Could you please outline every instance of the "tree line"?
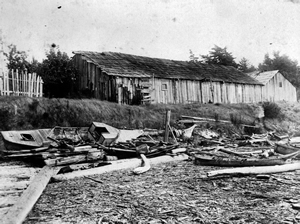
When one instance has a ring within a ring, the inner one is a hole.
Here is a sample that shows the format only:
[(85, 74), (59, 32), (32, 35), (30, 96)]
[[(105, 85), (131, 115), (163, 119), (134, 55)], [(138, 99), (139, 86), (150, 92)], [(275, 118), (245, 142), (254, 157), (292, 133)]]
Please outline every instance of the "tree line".
[(297, 61), (292, 59), (286, 55), (282, 54), (278, 51), (273, 52), (273, 55), (265, 54), (263, 62), (259, 63), (258, 67), (253, 66), (247, 59), (243, 57), (239, 62), (236, 62), (235, 58), (232, 53), (228, 51), (226, 47), (223, 48), (215, 45), (207, 55), (200, 55), (197, 57), (190, 49), (190, 54), (189, 61), (191, 62), (209, 64), (217, 64), (227, 66), (231, 66), (245, 73), (256, 71), (265, 71), (278, 70), (298, 89), (300, 89), (300, 68)]
[[(23, 51), (19, 51), (15, 45), (9, 45), (9, 52), (5, 54), (8, 62), (7, 65), (8, 69), (16, 69), (24, 71), (25, 69), (29, 74), (34, 72), (41, 76), (44, 82), (44, 97), (66, 98), (66, 97), (70, 98), (85, 97), (84, 92), (80, 92), (77, 85), (78, 77), (78, 71), (73, 63), (72, 59), (65, 52), (61, 52), (57, 46), (53, 43), (51, 47), (46, 53), (46, 57), (42, 62), (38, 62), (36, 59), (28, 60), (28, 55)], [(273, 53), (272, 58), (269, 54), (265, 54), (263, 62), (258, 65), (258, 67), (253, 66), (246, 58), (242, 58), (238, 63), (232, 53), (228, 51), (226, 47), (223, 48), (216, 45), (209, 51), (208, 55), (201, 55), (197, 56), (190, 50), (189, 62), (193, 63), (216, 64), (227, 66), (231, 66), (243, 72), (247, 73), (255, 71), (262, 71), (279, 70), (296, 88), (300, 90), (300, 78), (299, 74), (300, 68), (297, 61), (290, 59), (287, 55), (283, 55), (278, 52)]]

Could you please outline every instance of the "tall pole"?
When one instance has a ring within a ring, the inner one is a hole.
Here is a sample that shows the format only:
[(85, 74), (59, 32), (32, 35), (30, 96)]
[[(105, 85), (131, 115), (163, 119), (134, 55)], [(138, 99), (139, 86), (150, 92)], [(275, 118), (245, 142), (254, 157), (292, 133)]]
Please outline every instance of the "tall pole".
[(164, 142), (168, 142), (169, 132), (170, 120), (171, 114), (171, 110), (167, 110), (166, 114), (165, 125), (165, 131)]
[(3, 46), (3, 42), (2, 31), (0, 28), (0, 95), (4, 94), (3, 93), (4, 78), (5, 66), (4, 55)]
[(0, 77), (2, 77), (4, 72), (4, 59), (3, 44), (2, 31), (0, 28)]

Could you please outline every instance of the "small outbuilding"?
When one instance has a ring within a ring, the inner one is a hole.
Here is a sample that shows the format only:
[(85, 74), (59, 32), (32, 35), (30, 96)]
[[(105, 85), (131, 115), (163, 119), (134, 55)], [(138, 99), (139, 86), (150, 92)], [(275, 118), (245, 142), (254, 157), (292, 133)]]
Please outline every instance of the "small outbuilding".
[(76, 51), (73, 60), (80, 73), (78, 84), (81, 90), (89, 93), (91, 97), (123, 104), (158, 103), (170, 104), (200, 102), (201, 103), (250, 103), (262, 101), (262, 89), (263, 85), (257, 80), (238, 70), (233, 67), (218, 65), (210, 65), (192, 62), (153, 58), (113, 52), (98, 52)]
[(272, 70), (274, 71), (269, 71), (261, 72), (257, 71), (250, 73), (248, 73), (248, 75), (263, 84), (262, 91), (262, 101), (273, 101), (271, 102), (280, 101), (297, 102), (297, 98), (296, 87), (278, 70)]

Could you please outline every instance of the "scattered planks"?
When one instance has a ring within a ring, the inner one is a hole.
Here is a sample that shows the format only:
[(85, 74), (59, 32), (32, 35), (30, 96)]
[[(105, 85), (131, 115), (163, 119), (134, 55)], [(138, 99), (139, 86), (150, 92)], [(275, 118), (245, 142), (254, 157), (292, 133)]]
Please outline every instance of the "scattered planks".
[(28, 187), (17, 201), (7, 212), (1, 219), (1, 223), (10, 224), (21, 224), (25, 219), (28, 214), (40, 196), (47, 185), (51, 177), (59, 172), (60, 168), (61, 167), (53, 167), (45, 166), (34, 178)]
[(70, 164), (74, 164), (83, 162), (94, 161), (98, 160), (103, 159), (104, 155), (100, 150), (94, 149), (95, 150), (92, 149), (83, 155), (76, 155), (64, 157), (60, 157), (53, 159), (48, 159), (44, 161), (46, 165), (51, 165), (58, 166)]

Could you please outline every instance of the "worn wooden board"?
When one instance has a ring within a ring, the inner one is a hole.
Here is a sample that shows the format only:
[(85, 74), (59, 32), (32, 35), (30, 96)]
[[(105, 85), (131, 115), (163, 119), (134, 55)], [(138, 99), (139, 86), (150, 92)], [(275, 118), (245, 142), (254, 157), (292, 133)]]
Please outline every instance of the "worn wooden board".
[(47, 185), (50, 179), (53, 175), (57, 174), (60, 169), (60, 167), (53, 167), (45, 166), (34, 178), (31, 182), (27, 189), (25, 190), (21, 196), (2, 218), (0, 222), (7, 224), (18, 224), (23, 222), (30, 211), (40, 196)]

